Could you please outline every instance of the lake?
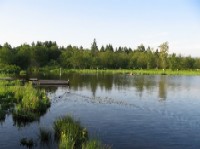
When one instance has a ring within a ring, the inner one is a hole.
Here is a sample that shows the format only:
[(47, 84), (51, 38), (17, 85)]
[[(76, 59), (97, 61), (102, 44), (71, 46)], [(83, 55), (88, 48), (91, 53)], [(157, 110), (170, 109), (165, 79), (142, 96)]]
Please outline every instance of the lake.
[[(24, 137), (30, 137), (37, 141), (40, 127), (45, 127), (51, 129), (54, 121), (59, 117), (65, 115), (70, 115), (81, 122), (82, 125), (87, 128), (91, 137), (100, 139), (105, 144), (111, 145), (115, 149), (152, 149), (195, 149), (200, 148), (200, 76), (163, 76), (157, 75), (153, 76), (149, 75), (115, 75), (97, 74), (93, 75), (85, 74), (69, 74), (61, 77), (57, 76), (41, 75), (40, 78), (53, 79), (70, 79), (70, 87), (64, 86), (41, 87), (46, 89), (48, 96), (51, 100), (51, 106), (47, 113), (41, 117), (39, 122), (34, 122), (24, 127), (17, 127), (13, 125), (12, 115), (7, 115), (5, 122), (2, 122), (0, 126), (0, 149), (23, 148), (20, 144), (20, 139)], [(37, 144), (34, 148), (56, 148), (55, 143), (48, 146), (44, 146)]]

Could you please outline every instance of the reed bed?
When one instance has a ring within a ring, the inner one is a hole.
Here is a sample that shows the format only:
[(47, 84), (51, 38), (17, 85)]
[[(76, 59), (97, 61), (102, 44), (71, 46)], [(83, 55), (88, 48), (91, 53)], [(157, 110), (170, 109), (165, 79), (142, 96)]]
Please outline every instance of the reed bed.
[(38, 90), (34, 88), (33, 87), (31, 83), (32, 82), (26, 83), (23, 87), (21, 82), (19, 81), (4, 81), (4, 80), (0, 82), (0, 118), (4, 119), (6, 112), (11, 111), (13, 115), (13, 120), (15, 121), (30, 122), (39, 119), (40, 116), (43, 115), (50, 106), (50, 102), (46, 94), (45, 90)]
[(98, 149), (110, 149), (111, 147), (103, 145), (102, 144), (100, 141), (96, 140), (89, 140), (88, 133), (87, 129), (81, 126), (80, 123), (80, 122), (74, 120), (72, 117), (68, 116), (64, 116), (55, 121), (54, 124), (55, 140), (58, 141), (59, 145), (59, 149)]
[(167, 70), (159, 69), (61, 69), (61, 71), (60, 72), (60, 68), (56, 69), (52, 69), (49, 71), (48, 69), (48, 73), (54, 74), (57, 75), (70, 73), (75, 73), (92, 74), (119, 74), (136, 75), (200, 75), (200, 71), (199, 69), (183, 70), (177, 70), (165, 69)]
[(91, 140), (87, 141), (84, 145), (83, 143), (82, 149), (111, 149), (111, 146), (107, 145), (103, 145), (99, 140), (92, 139), (94, 140)]
[(88, 133), (86, 129), (87, 128), (83, 128), (78, 121), (74, 121), (71, 116), (67, 116), (60, 118), (56, 121), (54, 123), (55, 138), (56, 140), (60, 140), (59, 147), (60, 149), (67, 148), (81, 148), (82, 144), (88, 140)]

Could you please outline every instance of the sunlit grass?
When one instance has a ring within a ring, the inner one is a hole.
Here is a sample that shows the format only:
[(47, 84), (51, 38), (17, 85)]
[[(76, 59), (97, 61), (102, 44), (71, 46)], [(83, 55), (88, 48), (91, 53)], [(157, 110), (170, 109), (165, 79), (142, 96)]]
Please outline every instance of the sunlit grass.
[(74, 120), (72, 117), (68, 116), (65, 116), (58, 119), (54, 122), (54, 126), (55, 138), (58, 142), (59, 149), (110, 149), (111, 147), (104, 145), (99, 141), (97, 140), (90, 140), (88, 136), (88, 132), (86, 128), (82, 127), (79, 122)]
[(40, 116), (46, 112), (46, 111), (50, 106), (50, 102), (46, 94), (45, 90), (40, 90), (36, 89), (32, 86), (31, 82), (27, 83), (26, 83), (23, 87), (21, 82), (19, 81), (7, 81), (4, 80), (0, 81), (0, 98), (1, 116), (3, 120), (4, 116), (3, 113), (6, 113), (4, 112), (12, 109), (12, 112), (14, 121), (18, 121), (29, 122), (36, 120), (38, 120)]
[[(62, 74), (73, 73), (93, 74), (99, 74), (97, 73), (106, 74), (119, 74), (136, 75), (200, 75), (200, 70), (196, 69), (190, 70), (177, 70), (165, 69), (167, 70), (159, 69), (62, 69)], [(48, 72), (52, 74), (58, 75), (60, 74), (60, 70), (59, 68), (57, 69), (53, 69)]]
[(41, 91), (34, 89), (31, 83), (27, 83), (23, 88), (23, 90), (22, 91), (19, 87), (17, 90), (18, 90), (18, 95), (17, 95), (19, 102), (16, 107), (14, 113), (13, 111), (13, 116), (14, 120), (26, 121), (30, 121), (30, 122), (38, 119), (40, 115), (44, 114), (46, 111), (50, 106), (50, 102), (46, 95), (45, 91), (43, 90)]
[(98, 140), (89, 140), (89, 141), (84, 144), (83, 143), (82, 149), (111, 149), (111, 146), (105, 145), (104, 145)]
[(84, 142), (86, 142), (88, 139), (88, 133), (86, 129), (87, 128), (83, 128), (78, 121), (73, 120), (72, 117), (68, 116), (64, 116), (66, 117), (62, 117), (55, 121), (54, 124), (55, 138), (56, 140), (60, 140), (59, 144), (59, 148), (64, 148), (68, 147), (73, 148), (80, 148)]

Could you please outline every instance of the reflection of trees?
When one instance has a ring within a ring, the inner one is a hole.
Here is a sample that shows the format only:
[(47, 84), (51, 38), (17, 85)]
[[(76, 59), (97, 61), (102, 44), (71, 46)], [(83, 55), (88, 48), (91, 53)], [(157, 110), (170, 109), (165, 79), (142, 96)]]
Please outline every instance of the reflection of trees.
[(105, 90), (110, 90), (112, 89), (113, 81), (113, 75), (109, 75), (99, 74), (98, 75), (94, 74), (95, 75), (87, 74), (80, 74), (74, 73), (76, 74), (72, 74), (67, 77), (70, 79), (70, 83), (71, 87), (72, 88), (76, 90), (79, 88), (81, 88), (85, 87), (89, 89), (91, 89), (93, 95), (94, 97), (98, 86), (102, 87), (100, 88), (105, 88)]
[[(75, 90), (81, 89), (84, 87), (85, 87), (92, 91), (93, 96), (95, 96), (96, 92), (96, 91), (99, 85), (102, 88), (100, 89), (104, 89), (108, 91), (112, 89), (114, 81), (114, 75), (98, 74), (86, 74), (72, 73), (68, 73), (70, 74), (65, 74), (60, 77), (59, 75), (54, 75), (46, 74), (44, 77), (43, 74), (39, 75), (37, 75), (34, 77), (45, 79), (55, 79), (70, 80), (70, 88), (74, 89)], [(43, 86), (40, 88), (45, 88), (47, 92), (54, 92), (58, 89), (57, 88), (56, 86)], [(120, 80), (121, 79), (116, 79), (115, 83), (118, 83)]]
[(93, 96), (94, 98), (95, 96), (98, 84), (98, 76), (97, 75), (93, 75), (91, 78), (90, 85)]
[(161, 100), (165, 100), (167, 98), (167, 94), (166, 83), (166, 76), (160, 76), (159, 85), (159, 97)]
[(157, 76), (149, 76), (147, 77), (146, 75), (145, 79), (146, 77), (145, 82), (145, 86), (147, 90), (151, 90), (152, 88), (156, 86), (155, 80), (156, 78), (155, 77)]
[(133, 85), (136, 89), (138, 93), (139, 92), (142, 97), (142, 94), (145, 88), (148, 90), (150, 90), (157, 85), (155, 83), (155, 79), (154, 77), (156, 76), (148, 76), (140, 75), (138, 76), (133, 76)]
[(105, 90), (109, 91), (110, 90), (111, 90), (114, 82), (113, 81), (114, 77), (115, 76), (111, 75), (106, 76), (108, 75), (103, 75), (103, 76), (102, 80), (100, 80), (102, 84), (103, 82), (104, 87), (105, 85)]
[(96, 92), (98, 86), (99, 86), (103, 89), (104, 88), (106, 88), (104, 89), (108, 91), (112, 89), (113, 81), (113, 75), (92, 75), (92, 77), (90, 77), (90, 81), (87, 82), (90, 84), (91, 90), (93, 94), (94, 97)]
[[(70, 73), (72, 74), (63, 75), (62, 78), (64, 80), (70, 80), (70, 88), (76, 90), (84, 88), (86, 88), (92, 92), (93, 96), (95, 96), (98, 87), (99, 87), (103, 90), (109, 91), (112, 90), (113, 86), (118, 88), (120, 90), (123, 88), (131, 87), (135, 87), (137, 91), (138, 92), (142, 94), (146, 88), (146, 90), (150, 90), (156, 86), (156, 82), (157, 76), (150, 76), (138, 75), (134, 76), (124, 75), (100, 74), (86, 74)], [(164, 94), (165, 87), (164, 78), (161, 78), (160, 82), (159, 83), (159, 88), (160, 92), (159, 95), (160, 98), (164, 98), (165, 96), (165, 92)], [(50, 92), (56, 91), (56, 87), (49, 87), (48, 86), (47, 91), (52, 91)]]
[(139, 76), (137, 76), (133, 78), (134, 86), (136, 87), (137, 91), (142, 93), (144, 89), (145, 79), (143, 75)]

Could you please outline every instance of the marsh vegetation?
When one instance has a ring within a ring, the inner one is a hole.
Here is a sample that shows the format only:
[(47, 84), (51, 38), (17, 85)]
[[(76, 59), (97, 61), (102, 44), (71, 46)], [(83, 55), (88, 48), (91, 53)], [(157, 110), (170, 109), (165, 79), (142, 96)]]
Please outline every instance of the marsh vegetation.
[(95, 139), (89, 139), (89, 135), (87, 129), (82, 126), (81, 126), (80, 122), (75, 120), (70, 116), (66, 116), (60, 117), (55, 120), (53, 126), (53, 131), (52, 129), (48, 129), (44, 127), (39, 130), (38, 138), (35, 141), (31, 138), (23, 138), (20, 140), (20, 144), (28, 148), (32, 148), (35, 144), (37, 146), (38, 143), (44, 147), (49, 147), (53, 144), (57, 144), (57, 148), (62, 149), (111, 149), (111, 146), (107, 145), (103, 145), (99, 140)]
[(1, 81), (0, 84), (0, 116), (1, 120), (5, 120), (6, 113), (12, 113), (15, 124), (19, 125), (34, 121), (39, 119), (40, 116), (43, 115), (50, 106), (50, 102), (46, 94), (45, 90), (41, 90), (37, 89), (32, 86), (31, 82), (29, 82), (24, 85), (18, 80), (14, 81)]
[[(89, 148), (89, 146), (95, 146), (97, 149), (99, 145), (99, 140), (104, 144), (108, 144), (115, 148), (158, 148), (162, 145), (162, 148), (175, 147), (171, 144), (178, 144), (176, 147), (185, 149), (193, 145), (196, 149), (200, 144), (197, 138), (200, 138), (200, 134), (196, 133), (200, 128), (198, 116), (200, 114), (199, 109), (200, 102), (199, 97), (199, 76), (182, 76), (160, 75), (131, 75), (125, 72), (123, 75), (116, 73), (94, 73), (90, 74), (89, 69), (88, 72), (63, 74), (60, 79), (70, 79), (70, 88), (63, 86), (43, 86), (38, 90), (42, 91), (44, 87), (51, 102), (51, 106), (46, 114), (40, 117), (39, 121), (32, 122), (27, 125), (18, 129), (13, 124), (12, 112), (19, 102), (16, 97), (22, 94), (8, 95), (6, 97), (13, 97), (14, 108), (4, 112), (12, 114), (6, 114), (5, 121), (1, 124), (0, 131), (2, 135), (0, 137), (0, 144), (2, 149), (13, 148), (20, 148), (20, 138), (33, 139), (33, 148), (49, 148), (47, 147), (57, 148), (60, 146), (74, 145), (74, 142), (64, 135), (63, 130), (59, 133), (57, 141), (55, 139), (54, 123), (58, 120), (62, 128), (61, 122), (63, 118), (62, 115), (68, 114), (73, 116), (75, 123), (81, 125), (81, 130), (87, 128), (85, 132), (88, 132), (88, 138), (87, 143), (82, 146)], [(41, 75), (40, 78), (45, 77), (49, 79), (59, 79), (60, 75), (56, 76), (53, 72), (52, 74)], [(10, 85), (5, 85), (7, 92), (16, 82), (12, 84), (10, 80)], [(25, 90), (19, 81), (19, 83), (20, 89)], [(74, 129), (79, 127), (70, 127)], [(36, 91), (39, 88), (35, 87)], [(37, 141), (37, 146), (34, 145)]]
[[(34, 121), (39, 120), (40, 116), (46, 113), (47, 110), (50, 106), (50, 101), (44, 89), (40, 89), (33, 87), (32, 83), (28, 82), (24, 84), (20, 80), (10, 81), (2, 80), (0, 83), (0, 121), (4, 121), (7, 114), (12, 114), (14, 125), (20, 127), (24, 126), (29, 123)], [(45, 128), (40, 128), (37, 141), (31, 138), (24, 137), (20, 141), (20, 145), (29, 148), (33, 148), (38, 142), (43, 145), (51, 145), (51, 143), (58, 144), (58, 149), (69, 149), (67, 148), (76, 149), (97, 149), (110, 148), (107, 146), (102, 145), (99, 140), (89, 140), (88, 132), (86, 128), (82, 127), (79, 121), (75, 121), (72, 117), (68, 116), (64, 116), (57, 119), (54, 123), (53, 127), (53, 131), (49, 130)], [(2, 75), (2, 77), (6, 77), (6, 75)]]

